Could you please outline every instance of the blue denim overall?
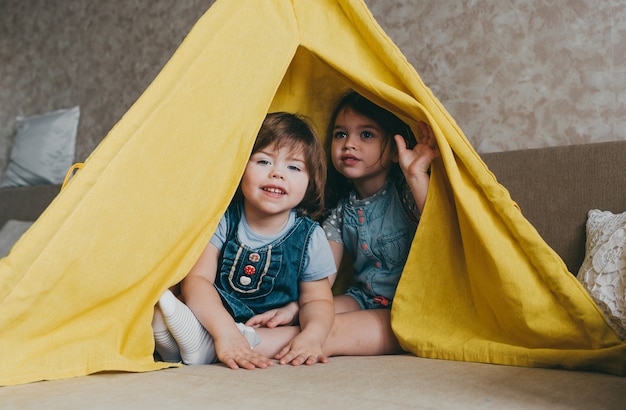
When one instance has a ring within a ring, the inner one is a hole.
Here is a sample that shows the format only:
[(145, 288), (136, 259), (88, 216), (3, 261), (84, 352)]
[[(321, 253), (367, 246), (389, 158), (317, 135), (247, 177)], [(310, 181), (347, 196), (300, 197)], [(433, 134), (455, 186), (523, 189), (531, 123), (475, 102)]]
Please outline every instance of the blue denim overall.
[(388, 181), (384, 188), (373, 197), (359, 200), (353, 192), (343, 206), (343, 231), (342, 235), (345, 247), (352, 253), (355, 276), (357, 285), (346, 292), (356, 298), (363, 309), (382, 308), (390, 308), (417, 226), (415, 219), (410, 216), (402, 202), (396, 183)]
[(309, 218), (297, 216), (294, 224), (285, 235), (266, 246), (254, 250), (239, 241), (237, 229), (241, 216), (241, 208), (235, 203), (230, 206), (225, 216), (228, 228), (226, 240), (221, 251), (219, 272), (214, 285), (222, 298), (225, 306), (231, 313), (236, 322), (244, 322), (252, 316), (280, 307), (299, 298), (298, 285), (312, 233), (319, 224)]

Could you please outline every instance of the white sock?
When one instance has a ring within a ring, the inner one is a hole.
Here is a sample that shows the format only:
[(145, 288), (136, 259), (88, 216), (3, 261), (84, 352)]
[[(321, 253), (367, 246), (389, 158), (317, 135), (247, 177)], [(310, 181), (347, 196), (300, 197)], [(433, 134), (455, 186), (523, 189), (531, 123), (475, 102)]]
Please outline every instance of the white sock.
[(161, 311), (157, 305), (154, 310), (152, 325), (155, 342), (155, 348), (164, 362), (175, 362), (177, 363), (181, 361), (181, 355), (177, 344), (171, 333), (168, 330)]
[(187, 306), (175, 297), (171, 291), (167, 290), (161, 297), (159, 301), (159, 306), (170, 333), (176, 341), (178, 345), (183, 363), (191, 365), (206, 364), (214, 363), (217, 358), (215, 350), (213, 338), (206, 330)]
[(236, 323), (236, 325), (240, 331), (244, 336), (247, 340), (249, 344), (252, 349), (261, 343), (261, 339), (259, 335), (255, 331), (253, 327), (246, 326), (242, 323)]

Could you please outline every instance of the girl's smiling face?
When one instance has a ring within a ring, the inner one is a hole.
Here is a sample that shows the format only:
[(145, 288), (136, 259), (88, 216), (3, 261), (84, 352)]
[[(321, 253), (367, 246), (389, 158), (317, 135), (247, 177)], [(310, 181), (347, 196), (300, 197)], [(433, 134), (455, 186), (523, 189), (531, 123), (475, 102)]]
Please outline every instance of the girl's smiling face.
[(397, 162), (397, 155), (391, 141), (382, 128), (377, 122), (347, 107), (338, 112), (334, 125), (331, 146), (331, 159), (336, 170), (352, 181), (361, 198), (369, 197), (380, 190), (384, 186), (391, 167), (392, 162)]
[(258, 216), (266, 217), (283, 215), (288, 215), (292, 208), (297, 207), (303, 199), (309, 183), (309, 176), (304, 157), (301, 149), (290, 149), (286, 147), (278, 148), (274, 145), (266, 147), (252, 154), (245, 169), (241, 182), (241, 189), (245, 200), (246, 212), (252, 211)]

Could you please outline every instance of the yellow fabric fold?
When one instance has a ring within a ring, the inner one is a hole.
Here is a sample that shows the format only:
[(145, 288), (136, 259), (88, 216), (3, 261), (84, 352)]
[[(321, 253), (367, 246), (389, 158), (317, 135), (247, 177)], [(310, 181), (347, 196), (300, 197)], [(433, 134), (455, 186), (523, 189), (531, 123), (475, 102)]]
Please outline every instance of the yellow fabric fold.
[(404, 347), (419, 356), (518, 365), (600, 370), (623, 375), (626, 371), (626, 345), (612, 332), (589, 297), (511, 201), (506, 189), (499, 185), (448, 114), (360, 0), (251, 0), (234, 2), (218, 0), (198, 22), (158, 76), (89, 157), (82, 168), (0, 264), (0, 385), (6, 385), (84, 375), (105, 370), (146, 371), (170, 366), (153, 362), (152, 309), (161, 293), (184, 276), (205, 246), (235, 191), (259, 127), (267, 111), (301, 112), (312, 119), (322, 139), (333, 103), (349, 87), (398, 114), (411, 125), (424, 119), (432, 125), (443, 156), (433, 165), (432, 188), (394, 303), (392, 325)]

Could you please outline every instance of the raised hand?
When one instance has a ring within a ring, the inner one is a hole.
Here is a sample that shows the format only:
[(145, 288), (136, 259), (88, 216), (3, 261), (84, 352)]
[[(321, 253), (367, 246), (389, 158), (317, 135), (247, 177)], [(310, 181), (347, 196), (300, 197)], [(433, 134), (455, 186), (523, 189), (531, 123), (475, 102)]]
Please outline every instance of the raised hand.
[(398, 161), (418, 207), (421, 213), (423, 211), (430, 182), (429, 169), (432, 162), (435, 158), (440, 156), (440, 152), (437, 145), (434, 135), (430, 126), (421, 121), (418, 125), (420, 138), (414, 149), (408, 149), (404, 138), (400, 135), (394, 136), (398, 152)]
[(398, 158), (400, 166), (407, 179), (420, 174), (427, 173), (433, 159), (439, 156), (440, 154), (432, 129), (426, 122), (419, 122), (418, 125), (420, 139), (413, 149), (408, 149), (404, 138), (400, 135), (394, 135), (398, 151)]

